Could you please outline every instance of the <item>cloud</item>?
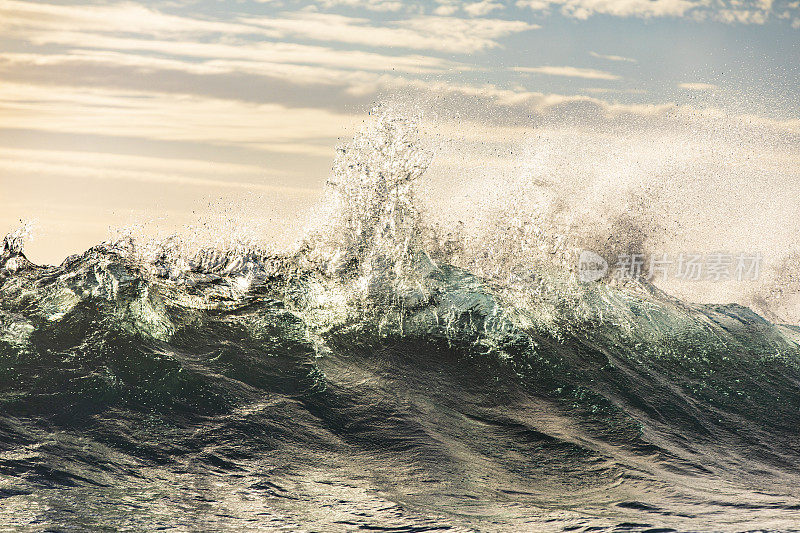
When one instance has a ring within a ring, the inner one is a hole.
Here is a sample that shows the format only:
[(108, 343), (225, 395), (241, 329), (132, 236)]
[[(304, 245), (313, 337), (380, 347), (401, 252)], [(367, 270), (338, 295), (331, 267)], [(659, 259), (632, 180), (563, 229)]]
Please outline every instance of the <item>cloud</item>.
[(605, 55), (592, 51), (588, 53), (594, 57), (611, 61), (620, 62), (624, 62), (637, 63), (638, 60), (618, 55)]
[[(335, 139), (346, 133), (360, 119), (360, 114), (350, 115), (317, 108), (293, 108), (275, 103), (261, 104), (228, 100), (196, 95), (66, 86), (36, 86), (0, 82), (0, 128), (87, 135), (149, 139), (156, 141), (183, 141), (218, 146), (245, 147), (251, 150), (326, 158), (332, 156)], [(531, 112), (563, 121), (572, 117), (593, 121), (612, 116), (664, 117), (676, 112), (675, 104), (622, 104), (584, 95), (568, 95), (504, 89), (491, 85), (479, 86), (385, 76), (373, 76), (370, 81), (361, 80), (355, 85), (366, 91), (364, 99), (367, 103), (381, 93), (404, 94), (415, 100), (435, 102), (437, 110), (446, 108), (445, 100), (462, 109), (473, 107), (478, 115), (495, 121), (499, 109), (515, 110), (511, 116), (528, 116)], [(680, 110), (697, 121), (709, 116), (710, 110)], [(797, 123), (788, 126), (796, 129)]]
[(187, 141), (228, 146), (242, 146), (261, 151), (319, 156), (332, 156), (332, 141), (357, 119), (352, 115), (311, 108), (288, 108), (279, 104), (258, 104), (191, 95), (62, 86), (50, 87), (0, 82), (0, 128), (21, 129), (79, 134), (127, 137), (169, 141)]
[(272, 175), (286, 175), (286, 170), (266, 169), (262, 166), (250, 164), (223, 162), (211, 162), (200, 159), (170, 158), (91, 151), (77, 151), (45, 149), (13, 148), (0, 146), (0, 160), (27, 160), (53, 164), (58, 163), (68, 166), (90, 166), (109, 169), (128, 169), (142, 172), (179, 174), (184, 173), (201, 176), (211, 175), (227, 179), (232, 176), (244, 176), (255, 177), (268, 173)]
[(0, 175), (20, 178), (38, 175), (66, 179), (122, 180), (158, 184), (265, 191), (296, 195), (316, 195), (317, 191), (309, 188), (285, 186), (265, 183), (265, 177), (273, 178), (282, 175), (283, 171), (247, 165), (182, 159), (173, 159), (95, 152), (83, 152), (29, 149), (12, 149), (0, 147)]
[(230, 42), (232, 38), (285, 40), (290, 37), (317, 41), (374, 47), (386, 47), (465, 54), (500, 47), (498, 40), (513, 34), (535, 29), (540, 27), (523, 21), (478, 18), (468, 19), (438, 16), (418, 16), (380, 23), (364, 18), (309, 11), (279, 14), (268, 17), (239, 16), (225, 22), (168, 14), (139, 5), (127, 3), (80, 6), (25, 2), (20, 0), (8, 0), (0, 4), (0, 29), (7, 37), (44, 39), (49, 33), (82, 33), (101, 34), (107, 37), (135, 35), (163, 40), (192, 37), (195, 41)]
[(563, 15), (583, 20), (597, 14), (624, 17), (650, 18), (655, 17), (682, 17), (689, 11), (703, 4), (694, 0), (519, 0), (516, 5), (536, 11), (548, 10), (552, 8), (559, 8)]
[(4, 0), (0, 5), (0, 28), (7, 34), (24, 33), (31, 30), (46, 31), (85, 31), (131, 33), (154, 36), (220, 33), (231, 35), (238, 35), (259, 32), (258, 28), (253, 28), (237, 23), (207, 20), (166, 14), (135, 3), (126, 3), (91, 5), (65, 5), (15, 0)]
[(581, 91), (593, 94), (645, 94), (648, 92), (640, 89), (625, 89), (607, 88), (592, 87), (580, 89)]
[[(150, 52), (168, 56), (171, 62), (176, 57), (204, 59), (210, 67), (222, 65), (225, 60), (234, 60), (244, 67), (248, 61), (250, 69), (263, 69), (274, 63), (285, 63), (303, 65), (317, 65), (355, 70), (382, 71), (395, 70), (410, 73), (444, 71), (455, 68), (465, 71), (471, 69), (470, 65), (417, 54), (389, 55), (372, 52), (352, 50), (338, 50), (328, 47), (314, 46), (285, 42), (242, 42), (234, 44), (211, 42), (125, 38), (92, 33), (64, 32), (47, 32), (30, 37), (30, 42), (39, 45), (57, 44), (70, 47), (72, 54), (80, 58), (88, 55), (80, 49), (145, 52), (141, 55), (144, 61), (154, 58)], [(190, 66), (196, 66), (204, 64), (193, 60)]]
[(364, 9), (371, 11), (382, 12), (395, 12), (403, 10), (409, 6), (398, 0), (317, 0), (317, 4), (326, 9), (337, 8), (342, 7)]
[[(233, 78), (229, 75), (187, 72), (186, 77), (165, 85), (175, 68), (209, 68), (205, 66), (190, 67), (191, 62), (177, 62), (177, 67), (165, 58), (147, 64), (150, 75), (133, 75), (117, 66), (123, 63), (153, 60), (139, 55), (123, 59), (98, 51), (97, 61), (108, 61), (108, 71), (92, 67), (84, 79), (75, 76), (80, 70), (73, 65), (60, 74), (60, 85), (54, 84), (53, 65), (35, 65), (41, 60), (36, 55), (27, 63), (21, 63), (18, 72), (51, 80), (48, 86), (5, 83), (0, 86), (0, 128), (22, 128), (83, 136), (91, 135), (145, 139), (152, 141), (191, 142), (198, 146), (226, 146), (266, 152), (327, 157), (334, 138), (357, 118), (336, 111), (344, 108), (364, 109), (387, 93), (411, 101), (430, 102), (435, 113), (447, 109), (474, 109), (475, 113), (494, 122), (505, 116), (529, 117), (532, 113), (553, 118), (579, 115), (586, 118), (625, 114), (648, 116), (668, 108), (668, 103), (660, 106), (614, 104), (586, 95), (567, 95), (501, 88), (488, 84), (481, 85), (409, 78), (403, 76), (361, 72), (343, 76), (341, 71), (312, 67), (310, 71), (297, 71), (297, 65), (282, 65), (286, 70), (270, 72), (262, 85), (271, 89), (271, 93), (248, 92), (251, 87), (259, 88), (258, 78)], [(214, 95), (214, 87), (219, 83), (231, 90), (225, 95)], [(303, 81), (302, 91), (297, 91), (298, 77)], [(0, 63), (0, 76), (7, 78)], [(315, 92), (320, 98), (308, 98)], [(75, 56), (65, 56), (71, 62)]]
[(367, 19), (324, 13), (303, 12), (279, 17), (241, 19), (246, 23), (287, 36), (299, 37), (316, 41), (333, 42), (379, 47), (433, 50), (452, 53), (472, 53), (501, 46), (498, 39), (514, 34), (540, 28), (539, 26), (522, 21), (477, 18), (470, 19), (442, 16), (419, 16), (388, 23), (384, 26), (378, 26)]
[(0, 54), (0, 80), (43, 87), (52, 86), (55, 91), (64, 86), (103, 88), (120, 91), (191, 94), (215, 99), (255, 103), (278, 102), (287, 107), (313, 107), (319, 109), (339, 110), (356, 106), (366, 110), (371, 100), (403, 87), (401, 73), (358, 70), (345, 70), (323, 66), (282, 63), (269, 63), (230, 59), (202, 60), (159, 57), (102, 50), (84, 50), (66, 54), (36, 54), (10, 53)]
[(466, 13), (471, 16), (476, 17), (484, 16), (493, 11), (498, 10), (502, 10), (505, 6), (502, 4), (488, 0), (483, 0), (478, 2), (466, 4), (463, 8)]
[(719, 86), (712, 84), (708, 83), (694, 82), (688, 83), (682, 83), (678, 84), (678, 87), (683, 89), (695, 91), (705, 91), (716, 90)]
[(712, 19), (729, 24), (753, 24), (762, 25), (767, 21), (769, 14), (769, 10), (726, 9), (723, 9), (716, 12), (712, 15)]
[(454, 14), (458, 12), (459, 7), (454, 5), (441, 5), (434, 9), (434, 14), (441, 16), (449, 16)]
[[(335, 132), (354, 118), (335, 109), (363, 109), (382, 94), (437, 96), (441, 94), (472, 98), (488, 109), (503, 107), (546, 113), (558, 108), (568, 114), (582, 108), (587, 114), (626, 113), (644, 115), (661, 112), (666, 104), (638, 105), (611, 103), (592, 96), (613, 91), (600, 88), (585, 89), (583, 95), (546, 94), (524, 90), (503, 90), (495, 86), (436, 81), (422, 75), (469, 69), (469, 65), (429, 55), (413, 54), (399, 55), (279, 41), (248, 41), (241, 36), (252, 33), (295, 35), (301, 38), (317, 30), (300, 27), (308, 23), (330, 26), (331, 35), (317, 38), (345, 44), (384, 45), (424, 38), (437, 41), (435, 45), (417, 42), (413, 46), (437, 46), (439, 51), (499, 46), (501, 37), (535, 26), (515, 21), (415, 15), (404, 21), (388, 21), (377, 27), (367, 19), (309, 12), (277, 16), (269, 20), (238, 17), (233, 35), (220, 35), (215, 22), (168, 15), (165, 21), (139, 21), (131, 26), (149, 34), (80, 28), (97, 28), (96, 13), (76, 14), (79, 27), (71, 30), (55, 29), (61, 22), (41, 13), (61, 16), (63, 6), (38, 5), (12, 0), (8, 5), (24, 7), (38, 16), (17, 16), (13, 31), (24, 31), (29, 42), (41, 47), (38, 53), (0, 53), (0, 79), (7, 80), (3, 87), (18, 87), (12, 98), (0, 93), (0, 126), (89, 135), (125, 136), (158, 140), (244, 146), (260, 151), (325, 156)], [(618, 80), (621, 76), (601, 70), (564, 66), (514, 67), (515, 72), (597, 80)], [(630, 59), (591, 52), (592, 56), (617, 61)], [(119, 23), (110, 20), (106, 27), (117, 28)], [(696, 90), (700, 84), (682, 84)]]
[(548, 75), (552, 76), (573, 77), (588, 79), (615, 80), (621, 77), (611, 73), (594, 69), (565, 66), (540, 66), (538, 67), (514, 67), (513, 70), (517, 72)]
[(436, 0), (439, 5), (433, 10), (433, 14), (441, 16), (449, 16), (453, 15), (459, 11), (461, 7), (459, 3), (454, 0)]
[(773, 0), (720, 0), (713, 2), (702, 0), (517, 0), (516, 5), (530, 10), (548, 12), (556, 8), (564, 16), (584, 20), (595, 15), (607, 15), (619, 17), (655, 18), (659, 17), (688, 18), (696, 21), (711, 20), (731, 24), (764, 24), (772, 14), (794, 12), (799, 8), (791, 2), (776, 7)]

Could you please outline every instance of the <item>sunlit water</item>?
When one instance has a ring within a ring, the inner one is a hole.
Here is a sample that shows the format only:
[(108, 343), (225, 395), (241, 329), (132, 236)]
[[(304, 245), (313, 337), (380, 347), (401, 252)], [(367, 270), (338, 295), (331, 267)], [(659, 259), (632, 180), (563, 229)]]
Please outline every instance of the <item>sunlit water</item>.
[(246, 244), (202, 248), (178, 239), (148, 243), (127, 237), (109, 241), (53, 267), (33, 266), (23, 254), (25, 228), (6, 237), (0, 263), (0, 527), (21, 530), (447, 531), (785, 531), (800, 529), (800, 369), (799, 328), (771, 323), (740, 305), (691, 305), (669, 296), (646, 281), (580, 283), (574, 269), (576, 249), (561, 228), (543, 216), (504, 218), (494, 230), (469, 237), (425, 221), (414, 193), (432, 158), (417, 142), (414, 122), (386, 114), (377, 118), (340, 154), (314, 225), (294, 251), (274, 253)]

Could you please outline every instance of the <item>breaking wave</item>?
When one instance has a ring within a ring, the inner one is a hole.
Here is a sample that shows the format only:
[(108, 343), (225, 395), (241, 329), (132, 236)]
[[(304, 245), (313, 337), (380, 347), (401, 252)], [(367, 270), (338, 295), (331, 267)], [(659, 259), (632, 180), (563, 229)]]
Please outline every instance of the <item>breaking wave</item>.
[(452, 531), (587, 530), (651, 531), (790, 530), (799, 523), (800, 327), (775, 324), (741, 305), (693, 305), (671, 297), (646, 280), (581, 282), (574, 267), (582, 245), (603, 243), (609, 253), (641, 248), (643, 218), (633, 214), (612, 224), (617, 241), (571, 233), (550, 211), (511, 204), (478, 234), (430, 222), (415, 192), (432, 160), (412, 120), (383, 112), (340, 151), (314, 224), (293, 251), (277, 253), (246, 243), (199, 248), (177, 238), (147, 242), (123, 235), (54, 266), (33, 265), (24, 255), (24, 228), (4, 238), (0, 272), (0, 522), (21, 529), (325, 530)]

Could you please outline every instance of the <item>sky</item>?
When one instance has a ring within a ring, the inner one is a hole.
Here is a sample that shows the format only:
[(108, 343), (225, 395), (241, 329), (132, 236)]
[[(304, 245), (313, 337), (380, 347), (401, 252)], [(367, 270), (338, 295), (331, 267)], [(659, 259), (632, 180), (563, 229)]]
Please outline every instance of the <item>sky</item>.
[[(33, 221), (35, 231), (27, 252), (33, 261), (54, 262), (108, 238), (115, 228), (144, 223), (166, 230), (198, 222), (201, 213), (255, 219), (276, 237), (297, 234), (305, 211), (317, 202), (340, 143), (346, 142), (374, 105), (389, 101), (411, 102), (433, 119), (437, 136), (480, 145), (532, 137), (539, 128), (581, 128), (581, 136), (619, 126), (677, 122), (692, 133), (695, 125), (726, 124), (724, 132), (766, 139), (780, 165), (800, 168), (795, 149), (800, 129), (800, 1), (678, 0), (557, 0), (400, 2), (395, 0), (231, 1), (196, 0), (97, 2), (0, 0), (0, 232), (13, 230), (23, 221)], [(492, 155), (486, 149), (451, 152), (449, 165), (479, 165)], [(725, 145), (736, 156), (741, 142)]]

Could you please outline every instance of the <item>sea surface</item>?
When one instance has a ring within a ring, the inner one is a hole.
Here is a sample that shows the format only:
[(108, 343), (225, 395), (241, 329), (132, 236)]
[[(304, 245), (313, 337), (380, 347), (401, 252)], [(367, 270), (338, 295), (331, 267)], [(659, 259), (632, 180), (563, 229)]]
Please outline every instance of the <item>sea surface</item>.
[(800, 327), (772, 323), (741, 305), (698, 305), (673, 298), (645, 280), (581, 282), (571, 267), (569, 251), (540, 227), (503, 232), (496, 241), (463, 245), (425, 225), (413, 194), (429, 160), (403, 121), (385, 118), (351, 144), (334, 167), (321, 220), (292, 251), (278, 253), (247, 246), (193, 248), (175, 240), (145, 243), (129, 238), (110, 239), (55, 266), (34, 265), (25, 258), (22, 232), (7, 235), (0, 257), (0, 531), (498, 531), (800, 531)]

